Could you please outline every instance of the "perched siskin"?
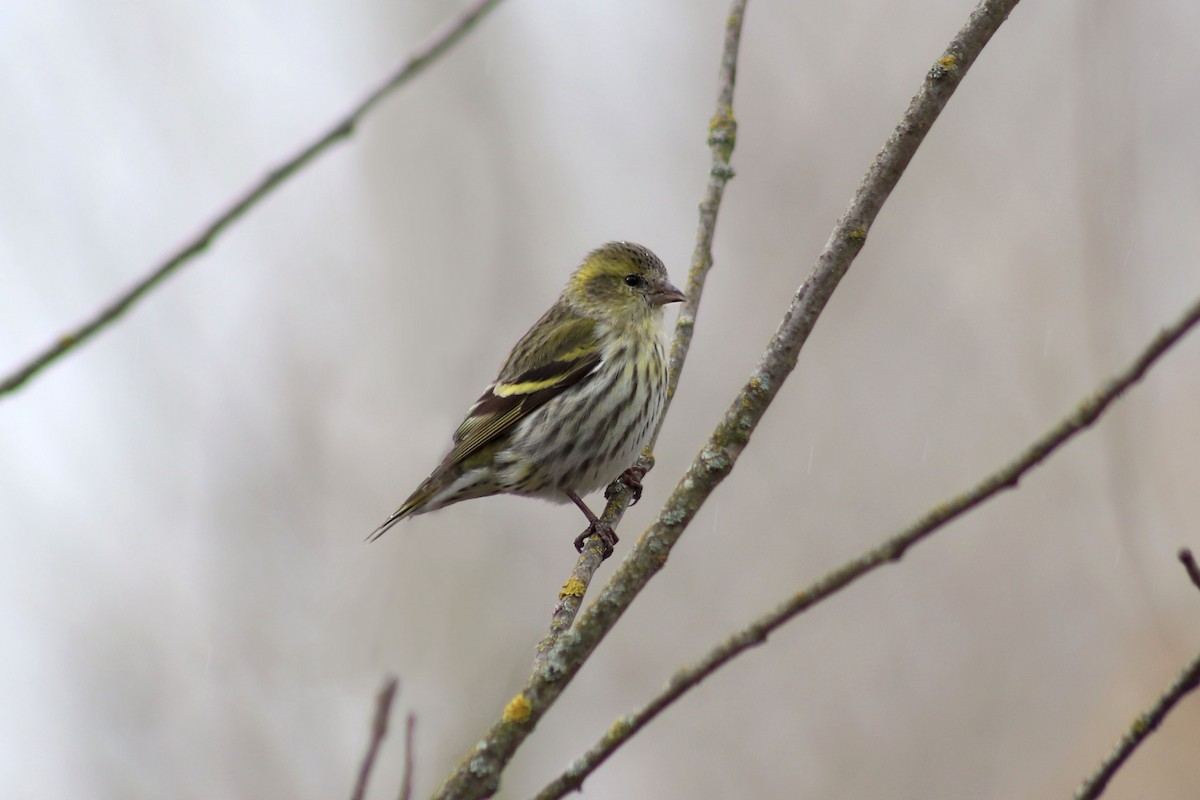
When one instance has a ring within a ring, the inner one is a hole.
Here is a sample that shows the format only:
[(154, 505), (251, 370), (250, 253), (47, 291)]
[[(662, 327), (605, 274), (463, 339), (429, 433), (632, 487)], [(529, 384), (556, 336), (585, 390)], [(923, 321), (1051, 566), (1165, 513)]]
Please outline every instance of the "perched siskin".
[(452, 451), (417, 489), (368, 539), (374, 540), (403, 518), (433, 511), (458, 501), (504, 493), (538, 497), (557, 502), (573, 501), (589, 519), (589, 529), (575, 541), (578, 548), (587, 534), (600, 532), (611, 549), (612, 531), (604, 531), (580, 497), (608, 484), (632, 465), (656, 428), (665, 404), (667, 377), (663, 339), (663, 305), (686, 299), (669, 281), (665, 266), (649, 249), (629, 242), (611, 242), (591, 252), (571, 277), (557, 301), (513, 348), (494, 382), (483, 393), (454, 434)]

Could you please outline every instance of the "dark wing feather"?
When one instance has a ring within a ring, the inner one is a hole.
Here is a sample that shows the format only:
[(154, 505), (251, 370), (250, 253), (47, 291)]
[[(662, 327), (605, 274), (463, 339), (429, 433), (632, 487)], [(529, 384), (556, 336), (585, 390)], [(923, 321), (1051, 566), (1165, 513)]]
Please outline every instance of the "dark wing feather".
[(444, 463), (461, 463), (538, 408), (567, 389), (580, 384), (593, 376), (601, 361), (601, 348), (595, 322), (557, 304), (532, 327), (514, 348), (496, 380), (480, 397), (454, 435), (454, 447)]

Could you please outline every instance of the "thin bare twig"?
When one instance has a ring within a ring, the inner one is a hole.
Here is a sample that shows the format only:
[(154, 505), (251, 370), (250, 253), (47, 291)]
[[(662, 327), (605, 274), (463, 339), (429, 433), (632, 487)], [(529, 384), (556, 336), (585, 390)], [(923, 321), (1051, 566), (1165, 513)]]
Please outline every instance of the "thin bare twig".
[[(711, 152), (711, 163), (706, 191), (699, 208), (699, 223), (686, 288), (687, 300), (681, 305), (670, 348), (666, 406), (644, 452), (634, 467), (644, 475), (653, 468), (654, 460), (651, 453), (676, 390), (690, 345), (706, 277), (713, 264), (712, 247), (718, 214), (725, 186), (734, 175), (730, 162), (736, 139), (736, 121), (732, 111), (741, 33), (747, 0), (735, 0), (727, 17), (718, 83), (718, 96), (715, 113), (709, 124), (708, 144)], [(564, 586), (554, 610), (548, 634), (538, 646), (534, 664), (539, 667), (561, 633), (569, 628), (581, 605), (592, 578), (603, 559), (599, 536), (585, 540), (585, 547)], [(630, 503), (633, 490), (618, 479), (607, 489), (608, 502), (601, 519), (615, 531)]]
[(597, 742), (536, 796), (536, 800), (554, 800), (579, 787), (584, 779), (625, 742), (680, 697), (726, 663), (747, 650), (766, 641), (767, 637), (782, 625), (880, 567), (900, 559), (908, 549), (942, 527), (1006, 489), (1015, 488), (1022, 477), (1076, 435), (1090, 427), (1125, 390), (1142, 378), (1146, 371), (1200, 321), (1200, 298), (1182, 317), (1155, 337), (1129, 366), (1079, 403), (1073, 412), (1039, 438), (1018, 457), (967, 490), (937, 505), (912, 525), (806, 587), (767, 614), (725, 639), (701, 660), (677, 671), (660, 694), (634, 713), (620, 717)]
[[(1161, 695), (1151, 708), (1139, 715), (1134, 721), (1113, 750), (1083, 782), (1074, 795), (1075, 800), (1094, 800), (1102, 795), (1110, 780), (1143, 741), (1153, 733), (1171, 711), (1186, 695), (1200, 687), (1200, 653), (1187, 665)], [(1178, 553), (1191, 580), (1200, 588), (1195, 562), (1190, 551), (1185, 548)]]
[(1111, 778), (1136, 749), (1161, 723), (1178, 702), (1200, 685), (1200, 653), (1194, 660), (1181, 672), (1150, 709), (1138, 716), (1112, 752), (1091, 775), (1086, 778), (1074, 795), (1075, 800), (1093, 800), (1101, 796)]
[(363, 759), (352, 795), (350, 800), (363, 800), (380, 746), (387, 733), (390, 711), (399, 685), (396, 677), (388, 677), (376, 698), (376, 708), (372, 724), (368, 749)]
[(398, 800), (411, 800), (412, 792), (414, 764), (414, 744), (416, 717), (414, 713), (409, 713), (406, 718), (406, 727), (404, 757), (404, 763), (401, 786), (398, 796)]
[(436, 798), (479, 798), (491, 796), (498, 789), (500, 776), (513, 754), (569, 683), (589, 655), (665, 562), (673, 545), (718, 484), (730, 473), (750, 436), (797, 362), (798, 356), (827, 301), (866, 240), (868, 230), (923, 139), (976, 58), (1018, 0), (984, 0), (928, 73), (901, 121), (868, 170), (851, 203), (830, 236), (810, 277), (800, 289), (746, 385), (741, 389), (697, 457), (675, 487), (661, 511), (593, 603), (558, 640), (530, 676), (520, 693), (508, 704), (500, 720), (473, 746), (436, 794)]
[(1182, 548), (1178, 553), (1178, 558), (1183, 565), (1190, 579), (1197, 589), (1200, 589), (1200, 569), (1194, 556), (1189, 548)]
[(336, 143), (350, 136), (364, 116), (381, 100), (405, 84), (447, 51), (487, 13), (499, 4), (500, 0), (477, 0), (433, 34), (420, 46), (390, 75), (330, 128), (246, 189), (197, 234), (126, 290), (100, 309), (88, 319), (66, 333), (0, 380), (0, 397), (13, 392), (60, 358), (78, 347), (118, 318), (157, 285), (208, 249), (221, 233), (276, 189)]
[[(706, 277), (713, 265), (712, 247), (718, 215), (726, 184), (734, 177), (731, 158), (736, 142), (737, 123), (733, 111), (740, 43), (746, 5), (746, 0), (734, 0), (727, 15), (722, 56), (718, 82), (718, 98), (715, 112), (709, 124), (708, 144), (711, 156), (708, 185), (699, 207), (699, 221), (686, 288), (687, 299), (680, 307), (669, 355), (667, 403), (668, 409), (674, 396), (690, 346)], [(651, 440), (651, 449), (666, 417), (665, 409)]]

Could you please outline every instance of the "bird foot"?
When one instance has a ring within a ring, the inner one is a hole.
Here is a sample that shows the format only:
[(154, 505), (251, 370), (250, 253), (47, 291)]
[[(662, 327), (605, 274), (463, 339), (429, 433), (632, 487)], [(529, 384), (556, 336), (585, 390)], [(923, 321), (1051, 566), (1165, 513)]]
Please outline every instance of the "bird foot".
[[(643, 493), (643, 487), (641, 481), (647, 471), (637, 466), (633, 466), (624, 471), (616, 480), (623, 484), (633, 492), (630, 501), (630, 506), (636, 505)], [(605, 489), (605, 496), (606, 500), (612, 500), (613, 492), (611, 485)]]
[(611, 526), (599, 520), (595, 520), (573, 541), (577, 552), (582, 552), (585, 540), (594, 535), (599, 537), (601, 544), (601, 550), (602, 560), (605, 560), (613, 554), (615, 546), (619, 540), (616, 533)]

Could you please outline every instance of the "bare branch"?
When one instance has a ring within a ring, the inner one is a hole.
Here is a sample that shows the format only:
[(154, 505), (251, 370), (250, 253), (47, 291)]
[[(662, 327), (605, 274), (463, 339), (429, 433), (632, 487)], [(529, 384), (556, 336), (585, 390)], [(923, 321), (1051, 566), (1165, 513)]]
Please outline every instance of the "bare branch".
[(865, 241), (868, 229), (918, 147), (977, 56), (1019, 0), (984, 0), (928, 73), (905, 114), (864, 177), (850, 205), (829, 238), (810, 277), (800, 289), (747, 384), (743, 387), (695, 460), (675, 488), (654, 523), (645, 532), (597, 598), (569, 630), (561, 634), (535, 668), (522, 691), (511, 700), (499, 721), (472, 747), (436, 794), (437, 798), (480, 798), (494, 795), (507, 762), (651, 577), (665, 564), (671, 548), (715, 487), (728, 475), (761, 418), (794, 367), (800, 351), (826, 303)]
[[(569, 628), (580, 608), (588, 587), (595, 573), (605, 558), (602, 540), (597, 536), (592, 536), (585, 540), (584, 546), (569, 577), (562, 587), (553, 611), (548, 633), (537, 646), (533, 664), (535, 672), (546, 666), (546, 661), (560, 635)], [(607, 509), (603, 518), (610, 524), (613, 517)], [(624, 513), (622, 508), (615, 518), (619, 521), (619, 513)]]
[(364, 757), (352, 795), (350, 800), (363, 800), (380, 746), (387, 732), (390, 711), (398, 686), (398, 680), (394, 677), (388, 677), (376, 698), (376, 708), (371, 730), (371, 736), (367, 751)]
[[(706, 277), (713, 264), (712, 247), (718, 213), (726, 184), (735, 176), (730, 162), (736, 140), (736, 120), (733, 113), (733, 102), (741, 34), (747, 0), (733, 0), (727, 17), (718, 83), (718, 98), (715, 112), (709, 124), (708, 144), (712, 153), (707, 187), (699, 208), (699, 223), (685, 291), (687, 298), (680, 308), (672, 339), (668, 364), (668, 386), (665, 407), (643, 455), (634, 466), (645, 475), (653, 466), (652, 451), (676, 390), (690, 345)], [(611, 484), (606, 493), (608, 500), (602, 519), (615, 530), (632, 498), (632, 489), (618, 479)], [(584, 563), (582, 556), (577, 570)]]
[(1200, 321), (1200, 298), (1182, 317), (1155, 337), (1132, 364), (1076, 405), (1075, 410), (1036, 441), (1018, 457), (971, 488), (935, 506), (915, 523), (800, 591), (773, 610), (732, 635), (696, 663), (677, 671), (660, 694), (636, 712), (620, 717), (594, 745), (537, 795), (535, 800), (554, 800), (580, 787), (584, 779), (627, 740), (690, 689), (738, 655), (766, 640), (780, 626), (885, 564), (899, 560), (908, 549), (942, 527), (1006, 489), (1015, 488), (1022, 477), (1076, 435), (1090, 427), (1125, 390), (1142, 378), (1146, 371)]
[(501, 0), (478, 0), (432, 35), (420, 46), (387, 78), (325, 132), (246, 189), (197, 234), (126, 290), (103, 307), (90, 318), (66, 333), (0, 380), (0, 397), (15, 391), (44, 369), (85, 342), (113, 322), (156, 286), (202, 253), (231, 225), (276, 189), (335, 144), (349, 137), (363, 117), (381, 100), (405, 84), (447, 51)]
[[(719, 78), (717, 107), (709, 126), (708, 142), (712, 159), (706, 191), (700, 205), (700, 219), (686, 289), (687, 299), (682, 305), (674, 331), (670, 353), (666, 407), (645, 451), (634, 466), (644, 475), (653, 468), (654, 460), (651, 453), (677, 386), (690, 344), (706, 276), (712, 265), (712, 246), (719, 209), (725, 186), (734, 174), (729, 162), (735, 145), (736, 125), (732, 107), (736, 77), (737, 62), (746, 0), (734, 0), (727, 18)], [(541, 667), (559, 637), (573, 622), (596, 570), (604, 559), (600, 537), (594, 536), (588, 538), (570, 577), (564, 584), (554, 609), (548, 635), (538, 644), (534, 662), (535, 671)], [(615, 530), (632, 499), (632, 489), (622, 481), (616, 479), (606, 492), (608, 499), (602, 520)]]
[[(746, 0), (734, 0), (727, 18), (718, 85), (717, 107), (709, 126), (708, 142), (712, 158), (707, 187), (699, 208), (700, 219), (686, 288), (687, 300), (682, 304), (674, 331), (669, 360), (666, 406), (645, 450), (634, 466), (643, 476), (654, 467), (652, 451), (679, 381), (690, 344), (706, 276), (712, 265), (712, 246), (719, 209), (725, 186), (734, 175), (730, 162), (735, 143), (736, 125), (732, 107), (738, 57)], [(562, 590), (553, 612), (549, 632), (537, 648), (534, 664), (535, 670), (541, 666), (560, 634), (569, 628), (579, 610), (594, 573), (604, 559), (600, 538), (594, 535), (585, 541), (585, 547)], [(605, 492), (608, 499), (602, 520), (615, 531), (632, 499), (632, 489), (618, 478)]]
[[(742, 27), (746, 4), (745, 0), (735, 0), (727, 16), (722, 58), (718, 83), (718, 98), (716, 110), (709, 124), (708, 144), (711, 152), (711, 165), (705, 195), (699, 206), (700, 219), (686, 287), (687, 300), (681, 305), (670, 350), (667, 401), (668, 408), (675, 393), (690, 345), (706, 277), (713, 264), (712, 248), (718, 213), (726, 184), (734, 175), (731, 158), (736, 142), (736, 120), (732, 109)], [(665, 409), (651, 442), (656, 440), (666, 415)]]
[(1141, 743), (1153, 733), (1178, 702), (1200, 685), (1200, 653), (1190, 662), (1158, 699), (1152, 707), (1138, 716), (1109, 756), (1105, 758), (1096, 770), (1086, 778), (1074, 795), (1075, 800), (1093, 800), (1101, 796), (1110, 780)]
[(1178, 558), (1183, 565), (1190, 579), (1197, 589), (1200, 589), (1200, 569), (1193, 554), (1189, 548), (1182, 548), (1178, 553)]
[(401, 788), (397, 800), (411, 800), (414, 765), (414, 744), (416, 717), (414, 713), (409, 713), (406, 718), (406, 726), (404, 760)]

